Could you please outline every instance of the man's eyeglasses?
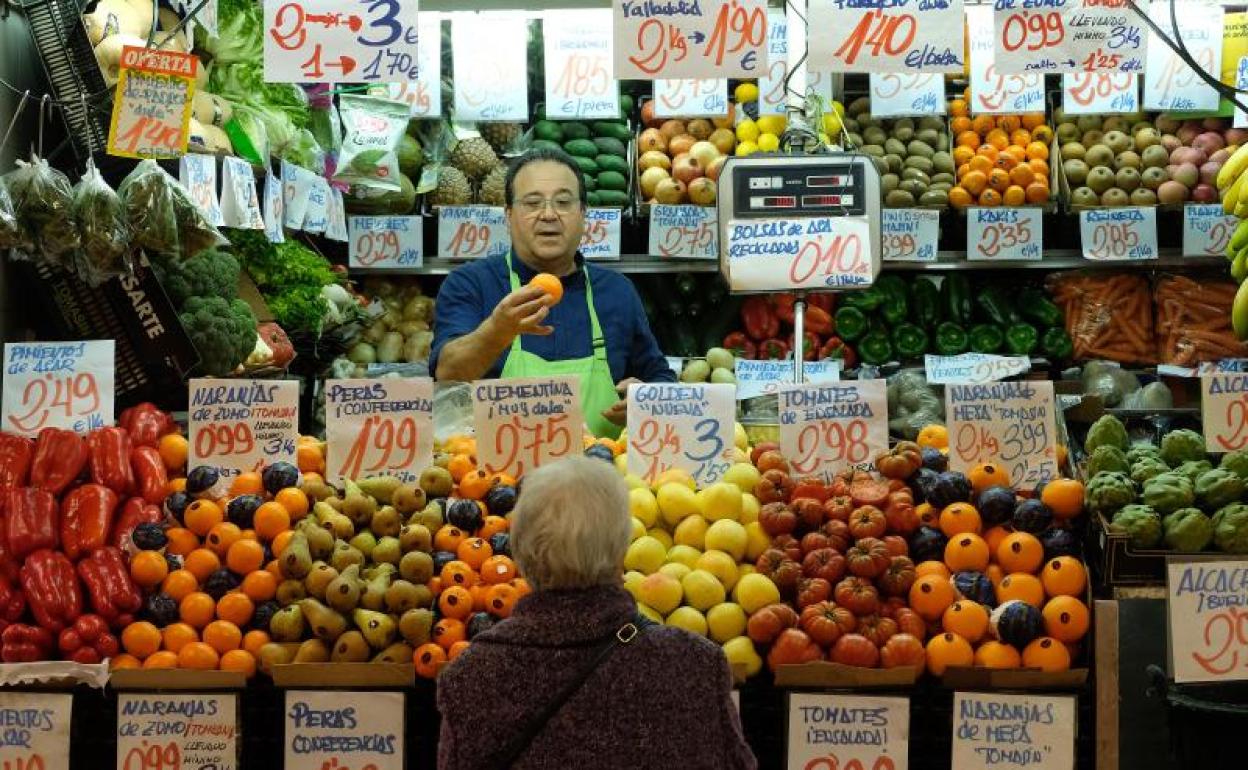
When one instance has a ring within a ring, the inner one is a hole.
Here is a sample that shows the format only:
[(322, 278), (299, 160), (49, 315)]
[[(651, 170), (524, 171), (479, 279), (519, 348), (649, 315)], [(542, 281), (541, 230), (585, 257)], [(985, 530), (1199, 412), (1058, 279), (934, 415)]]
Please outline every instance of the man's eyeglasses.
[(548, 205), (557, 215), (562, 216), (573, 212), (579, 205), (579, 199), (572, 194), (559, 194), (549, 198), (535, 195), (522, 198), (516, 202), (517, 208), (524, 214), (528, 216), (539, 216)]

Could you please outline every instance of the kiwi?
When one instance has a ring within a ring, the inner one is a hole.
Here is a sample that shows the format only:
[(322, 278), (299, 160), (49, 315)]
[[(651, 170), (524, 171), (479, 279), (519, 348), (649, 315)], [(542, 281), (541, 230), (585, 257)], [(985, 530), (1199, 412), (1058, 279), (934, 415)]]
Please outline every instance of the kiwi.
[(917, 180), (911, 179), (903, 179), (900, 185), (900, 190), (910, 194), (916, 201), (921, 195), (927, 191), (927, 185)]
[(898, 175), (894, 173), (888, 173), (881, 176), (881, 191), (886, 195), (897, 188), (900, 182), (900, 179)]
[(932, 180), (928, 174), (917, 168), (907, 168), (902, 171), (901, 177), (903, 181), (910, 180), (915, 180), (920, 182), (925, 185), (931, 184)]
[(906, 168), (918, 169), (929, 175), (934, 171), (934, 163), (927, 157), (916, 155), (912, 155), (906, 159), (903, 165)]
[(929, 190), (921, 195), (918, 201), (919, 205), (924, 206), (946, 206), (948, 203), (948, 195), (946, 191), (938, 190)]
[(930, 159), (935, 154), (934, 143), (930, 145), (920, 140), (911, 140), (906, 147), (911, 156), (919, 156)]

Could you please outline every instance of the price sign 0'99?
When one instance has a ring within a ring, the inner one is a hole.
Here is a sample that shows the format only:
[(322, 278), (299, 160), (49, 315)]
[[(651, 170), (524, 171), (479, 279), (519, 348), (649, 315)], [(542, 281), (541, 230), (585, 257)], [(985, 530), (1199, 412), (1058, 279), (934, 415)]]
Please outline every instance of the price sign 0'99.
[(118, 696), (117, 719), (117, 770), (180, 770), (184, 768), (216, 768), (220, 770), (236, 770), (238, 730), (237, 709), (238, 695), (232, 694), (197, 693), (193, 694), (122, 693)]
[(886, 383), (882, 380), (857, 380), (837, 383), (796, 386), (781, 390), (778, 395), (780, 445), (783, 454), (789, 458), (796, 474), (820, 476), (827, 480), (844, 469), (871, 466), (875, 458), (888, 450), (888, 424)]
[(3, 391), (0, 400), (0, 422), (4, 431), (33, 438), (44, 427), (53, 427), (85, 433), (93, 429), (114, 424), (114, 340), (79, 342), (6, 343), (4, 347)]
[(189, 467), (210, 466), (227, 478), (281, 461), (291, 463), (295, 461), (295, 446), (298, 435), (298, 382), (292, 380), (192, 379), (189, 384)]
[(1053, 382), (1028, 380), (985, 384), (951, 384), (946, 386), (946, 402), (950, 439), (950, 468), (964, 473), (982, 463), (993, 462), (1006, 469), (1015, 488), (1030, 488), (1057, 476), (1055, 404)]
[(999, 0), (995, 5), (992, 29), (998, 64), (1004, 72), (1090, 72), (1138, 72), (1143, 69), (1144, 25), (1124, 2), (1106, 2), (1102, 0), (1062, 0), (1058, 2), (1035, 2), (1020, 0)]
[(766, 0), (704, 0), (700, 2), (663, 3), (665, 10), (660, 13), (649, 13), (645, 3), (634, 0), (614, 0), (612, 10), (616, 75), (622, 79), (656, 80), (666, 78), (729, 77), (738, 78), (757, 77), (767, 69), (767, 33), (768, 21)]
[(489, 473), (502, 473), (518, 479), (526, 472), (563, 457), (581, 451), (583, 426), (579, 381), (576, 377), (561, 376), (546, 378), (519, 378), (503, 380), (482, 380), (473, 384), (473, 418), (481, 467)]
[(1248, 680), (1248, 572), (1242, 559), (1210, 561), (1171, 556), (1167, 564), (1167, 606), (1170, 642), (1170, 662), (1175, 683)]
[(357, 0), (345, 3), (328, 0), (275, 0), (264, 4), (264, 79), (268, 82), (366, 82), (387, 83), (412, 81), (418, 77), (417, 45), (419, 37), (414, 6), (405, 8), (398, 0)]
[(841, 0), (811, 0), (809, 6), (810, 62), (829, 63), (828, 69), (833, 72), (960, 72), (963, 68), (963, 0), (926, 3), (852, 3)]
[(432, 381), (428, 378), (331, 379), (325, 383), (325, 397), (328, 480), (332, 483), (381, 475), (394, 476), (406, 482), (415, 481), (432, 458), (433, 419), (432, 414)]
[(629, 471), (651, 482), (667, 470), (680, 469), (690, 474), (700, 487), (719, 481), (728, 469), (734, 444), (735, 388), (731, 385), (632, 384), (628, 389), (627, 422), (629, 429), (627, 459)]

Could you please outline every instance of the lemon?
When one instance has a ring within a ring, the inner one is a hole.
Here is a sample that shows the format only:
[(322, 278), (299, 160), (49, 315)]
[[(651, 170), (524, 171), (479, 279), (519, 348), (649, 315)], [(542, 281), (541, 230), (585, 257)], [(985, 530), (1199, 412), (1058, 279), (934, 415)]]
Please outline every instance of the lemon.
[(734, 100), (739, 104), (743, 104), (757, 101), (759, 97), (759, 88), (754, 82), (742, 82), (734, 89)]
[(839, 115), (834, 112), (832, 113), (827, 113), (822, 116), (822, 124), (823, 132), (831, 136), (839, 134), (843, 126), (843, 121)]
[(751, 141), (742, 141), (737, 146), (734, 154), (738, 157), (745, 157), (754, 154), (759, 150), (758, 145)]
[(757, 125), (753, 120), (747, 118), (741, 121), (736, 128), (736, 136), (739, 142), (752, 142), (756, 141), (760, 133)]
[(845, 108), (843, 104), (837, 100), (833, 100), (830, 105), (830, 110), (838, 116), (844, 117), (845, 112)]
[(783, 133), (787, 125), (787, 119), (783, 116), (771, 115), (760, 116), (756, 122), (760, 132), (764, 134), (770, 133), (778, 136)]
[(765, 152), (773, 152), (779, 149), (779, 140), (778, 136), (772, 133), (762, 133), (758, 140), (758, 150)]
[(653, 489), (657, 492), (658, 489), (668, 483), (677, 483), (685, 486), (691, 490), (696, 490), (696, 483), (690, 474), (686, 471), (680, 468), (671, 468), (658, 475), (652, 485)]

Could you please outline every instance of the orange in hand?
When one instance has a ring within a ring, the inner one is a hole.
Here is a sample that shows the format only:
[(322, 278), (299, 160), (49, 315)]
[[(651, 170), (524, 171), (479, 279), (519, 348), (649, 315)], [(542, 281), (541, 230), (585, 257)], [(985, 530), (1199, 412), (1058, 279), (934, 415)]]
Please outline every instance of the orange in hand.
[(548, 273), (539, 273), (531, 279), (530, 284), (540, 287), (551, 299), (550, 305), (553, 306), (561, 301), (563, 294), (563, 288), (561, 280), (558, 277)]

